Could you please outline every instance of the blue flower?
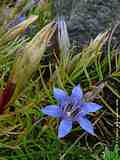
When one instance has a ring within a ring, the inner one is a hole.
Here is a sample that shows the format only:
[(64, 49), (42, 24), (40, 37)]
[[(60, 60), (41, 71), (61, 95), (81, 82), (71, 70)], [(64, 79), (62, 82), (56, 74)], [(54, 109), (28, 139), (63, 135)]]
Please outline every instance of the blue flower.
[(22, 15), (18, 17), (18, 23), (19, 23), (23, 22), (26, 18), (24, 15)]
[(8, 29), (13, 27), (24, 21), (26, 18), (24, 15), (20, 15), (20, 16), (10, 21), (10, 22), (7, 26)]
[(65, 136), (69, 133), (72, 128), (72, 124), (77, 121), (80, 125), (82, 129), (83, 129), (90, 134), (94, 135), (94, 129), (91, 122), (88, 120), (86, 115), (91, 112), (95, 112), (100, 109), (102, 108), (102, 106), (95, 103), (89, 102), (84, 102), (83, 97), (83, 93), (81, 88), (79, 84), (73, 88), (71, 96), (67, 96), (69, 95), (64, 91), (60, 89), (56, 88), (55, 87), (53, 92), (55, 100), (58, 100), (59, 104), (57, 105), (49, 105), (42, 109), (41, 110), (43, 113), (48, 115), (54, 117), (60, 118), (60, 124), (58, 130), (58, 137), (61, 138)]

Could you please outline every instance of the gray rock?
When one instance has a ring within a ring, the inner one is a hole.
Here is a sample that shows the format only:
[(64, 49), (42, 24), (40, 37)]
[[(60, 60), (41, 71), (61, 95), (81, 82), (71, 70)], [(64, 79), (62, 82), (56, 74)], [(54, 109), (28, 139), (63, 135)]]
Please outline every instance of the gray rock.
[(54, 7), (55, 5), (54, 14), (57, 15), (64, 15), (67, 23), (69, 35), (72, 42), (77, 42), (79, 43), (77, 44), (82, 46), (87, 43), (90, 39), (95, 38), (98, 33), (103, 32), (113, 27), (120, 19), (120, 0), (54, 0)]

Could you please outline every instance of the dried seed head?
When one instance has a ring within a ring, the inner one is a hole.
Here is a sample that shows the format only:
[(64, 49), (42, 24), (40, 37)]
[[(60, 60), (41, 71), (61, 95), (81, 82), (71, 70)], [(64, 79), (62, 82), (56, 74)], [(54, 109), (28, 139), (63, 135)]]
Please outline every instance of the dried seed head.
[(58, 17), (57, 23), (58, 29), (58, 41), (60, 49), (63, 53), (67, 54), (69, 50), (70, 46), (69, 35), (68, 37), (67, 27), (66, 23), (63, 17)]

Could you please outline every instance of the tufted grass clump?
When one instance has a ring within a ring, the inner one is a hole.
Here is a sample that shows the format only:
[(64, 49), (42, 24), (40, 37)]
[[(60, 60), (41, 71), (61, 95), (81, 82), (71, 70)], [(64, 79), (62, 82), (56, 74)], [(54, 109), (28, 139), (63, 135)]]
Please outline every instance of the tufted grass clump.
[(113, 150), (114, 151), (110, 151), (107, 147), (105, 150), (104, 155), (104, 160), (114, 160), (112, 159), (117, 160), (119, 160), (120, 159), (119, 150), (118, 146), (116, 145)]

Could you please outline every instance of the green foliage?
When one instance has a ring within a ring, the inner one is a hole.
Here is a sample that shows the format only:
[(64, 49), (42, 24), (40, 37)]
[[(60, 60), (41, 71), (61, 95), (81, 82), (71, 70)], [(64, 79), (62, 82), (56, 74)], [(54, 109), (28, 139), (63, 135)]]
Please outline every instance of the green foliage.
[(118, 147), (115, 147), (113, 151), (109, 151), (106, 147), (104, 155), (104, 160), (120, 160), (120, 156)]
[[(65, 55), (64, 53), (53, 53), (53, 49), (49, 49), (43, 56), (41, 62), (37, 67), (37, 70), (30, 76), (25, 85), (25, 89), (21, 91), (20, 95), (15, 102), (10, 105), (4, 114), (0, 115), (0, 159), (5, 160), (58, 160), (56, 159), (75, 160), (81, 159), (95, 160), (99, 157), (102, 157), (103, 148), (102, 145), (97, 149), (93, 146), (103, 142), (107, 144), (111, 144), (115, 141), (114, 137), (116, 137), (116, 131), (110, 128), (115, 127), (115, 123), (119, 118), (117, 107), (117, 100), (120, 100), (120, 77), (120, 54), (118, 50), (112, 49), (110, 51), (110, 41), (108, 48), (109, 53), (103, 50), (103, 46), (107, 40), (107, 33), (103, 33), (98, 35), (96, 39), (92, 41), (87, 47), (82, 50), (78, 54), (74, 54), (74, 49), (71, 49), (69, 54)], [(104, 106), (102, 111), (91, 115), (91, 118), (95, 126), (98, 137), (92, 139), (88, 136), (77, 126), (74, 128), (69, 136), (62, 140), (57, 139), (57, 121), (44, 116), (40, 111), (40, 108), (48, 104), (57, 104), (53, 97), (52, 92), (54, 86), (67, 90), (70, 94), (71, 88), (80, 82), (85, 94), (86, 101), (92, 100), (97, 102)], [(49, 1), (44, 7), (34, 6), (26, 13), (27, 18), (31, 15), (39, 15), (38, 20), (30, 26), (31, 31), (27, 35), (23, 34), (3, 45), (0, 45), (0, 79), (1, 93), (10, 75), (12, 67), (15, 63), (20, 52), (31, 39), (35, 37), (37, 32), (40, 30), (53, 19), (51, 11), (53, 1)], [(113, 152), (106, 149), (104, 155), (104, 160), (118, 160), (120, 159), (116, 148)], [(8, 22), (13, 18), (17, 16), (20, 10), (17, 6), (11, 8), (13, 17), (9, 16), (6, 20), (3, 14), (4, 19)], [(4, 30), (5, 22), (0, 25), (0, 36), (2, 37)], [(2, 3), (0, 11), (1, 15), (3, 10), (10, 1), (6, 1), (6, 3)], [(21, 5), (27, 6), (27, 1)], [(24, 85), (24, 80), (20, 83)], [(92, 147), (88, 147), (88, 142)], [(24, 78), (26, 77), (26, 73), (24, 73)], [(36, 50), (34, 50), (35, 54)]]

